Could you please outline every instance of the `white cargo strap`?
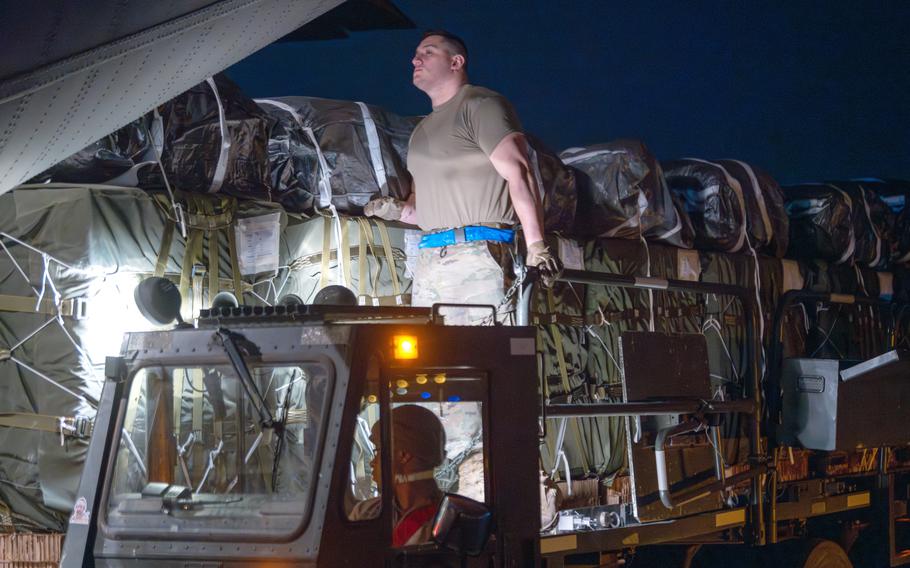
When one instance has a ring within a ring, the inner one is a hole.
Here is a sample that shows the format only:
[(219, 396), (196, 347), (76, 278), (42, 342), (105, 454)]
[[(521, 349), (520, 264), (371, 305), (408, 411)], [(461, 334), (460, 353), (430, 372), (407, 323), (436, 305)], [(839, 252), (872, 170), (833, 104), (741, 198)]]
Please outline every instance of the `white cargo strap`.
[(741, 166), (745, 171), (749, 179), (753, 189), (767, 237), (769, 242), (774, 235), (773, 229), (767, 209), (767, 206), (756, 175), (752, 167), (744, 162), (735, 159), (731, 161)]
[(389, 191), (386, 172), (384, 165), (377, 128), (376, 125), (366, 104), (362, 102), (356, 102), (362, 113), (369, 149), (370, 157), (376, 180), (382, 196), (388, 196)]
[(860, 195), (862, 202), (865, 215), (869, 226), (876, 240), (875, 247), (875, 255), (872, 261), (868, 263), (868, 267), (876, 267), (881, 260), (882, 246), (882, 239), (877, 227), (873, 221), (865, 189), (859, 184)]
[[(846, 250), (836, 262), (835, 260), (835, 264), (842, 264), (849, 261), (852, 257), (855, 251), (856, 241), (855, 229), (851, 219), (850, 224), (850, 241)], [(852, 213), (854, 205), (852, 200), (848, 194), (834, 185), (826, 184), (829, 188), (833, 189), (842, 195), (850, 211), (852, 220)]]
[(564, 446), (566, 431), (568, 423), (568, 417), (561, 418), (555, 447), (556, 452), (553, 467), (550, 473), (550, 478), (554, 479), (561, 463), (564, 467), (565, 478), (567, 482), (567, 489), (568, 495), (572, 496), (572, 487), (571, 472), (567, 457), (564, 450)]
[[(653, 332), (655, 331), (654, 290), (649, 286), (647, 290), (649, 305), (649, 314), (648, 331)], [(644, 236), (640, 234), (639, 237), (644, 247), (646, 258), (646, 265), (645, 263), (646, 272), (645, 276), (648, 278), (652, 277), (651, 268), (650, 248), (647, 240)]]
[(221, 143), (218, 161), (215, 170), (211, 184), (208, 191), (210, 193), (216, 193), (220, 190), (224, 180), (229, 160), (230, 149), (232, 144), (230, 133), (227, 126), (226, 115), (222, 101), (215, 83), (212, 77), (208, 77), (206, 81), (212, 90), (214, 95), (218, 111), (220, 133), (221, 137)]
[[(738, 181), (729, 174), (723, 167), (716, 163), (696, 158), (685, 158), (688, 160), (709, 165), (720, 170), (724, 176), (728, 185), (733, 191), (739, 206), (742, 221), (736, 243), (725, 251), (731, 253), (740, 251), (744, 245), (747, 237), (747, 228), (748, 220), (742, 188)], [(711, 194), (719, 192), (720, 188), (716, 186), (712, 186), (702, 191), (706, 197)]]
[[(319, 192), (318, 209), (327, 209), (334, 221), (335, 227), (336, 242), (340, 246), (343, 239), (342, 232), (341, 220), (337, 210), (332, 203), (331, 170), (324, 156), (313, 129), (304, 125), (302, 118), (294, 108), (285, 103), (270, 99), (254, 99), (257, 103), (270, 105), (289, 113), (309, 139), (317, 155), (318, 171), (318, 186)], [(320, 278), (320, 289), (328, 284), (327, 263), (327, 256), (323, 254), (323, 268)], [(345, 270), (339, 258), (338, 269), (338, 278), (341, 284), (348, 287), (350, 278), (346, 278)], [(327, 250), (324, 243), (324, 252)]]
[(198, 495), (205, 484), (210, 474), (215, 468), (215, 461), (220, 456), (224, 446), (223, 440), (219, 440), (217, 446), (212, 450), (208, 452), (208, 462), (202, 478), (194, 493)]
[[(181, 236), (186, 240), (187, 234), (186, 220), (182, 205), (176, 201), (174, 194), (161, 158), (164, 146), (164, 137), (163, 120), (156, 106), (153, 113), (152, 129), (146, 128), (146, 133), (151, 141), (151, 145), (163, 180), (174, 215), (174, 219), (180, 228)], [(165, 239), (170, 239), (169, 229), (166, 229)], [(169, 225), (171, 221), (169, 218)], [(170, 245), (168, 242), (168, 249)]]
[(255, 103), (270, 105), (289, 113), (308, 138), (312, 145), (317, 156), (318, 170), (319, 208), (328, 208), (331, 204), (332, 193), (331, 188), (331, 171), (322, 151), (313, 129), (305, 125), (299, 113), (291, 106), (283, 102), (270, 99), (255, 99)]
[(608, 238), (613, 238), (626, 228), (638, 228), (640, 233), (641, 227), (641, 220), (649, 204), (646, 196), (643, 191), (639, 190), (637, 201), (637, 207), (635, 215), (624, 221), (623, 223), (604, 233), (601, 236)]

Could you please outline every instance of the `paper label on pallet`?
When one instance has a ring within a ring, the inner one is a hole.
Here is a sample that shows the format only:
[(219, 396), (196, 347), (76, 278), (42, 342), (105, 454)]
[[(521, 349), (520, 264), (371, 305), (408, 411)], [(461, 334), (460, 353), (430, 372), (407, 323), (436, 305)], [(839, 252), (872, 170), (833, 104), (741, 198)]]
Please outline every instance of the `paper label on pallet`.
[(581, 246), (576, 241), (560, 237), (557, 237), (558, 245), (558, 255), (565, 268), (573, 270), (584, 270), (583, 253)]
[(889, 301), (893, 298), (894, 290), (894, 284), (893, 286), (894, 279), (893, 274), (889, 272), (876, 272), (879, 281), (880, 299), (887, 301)]
[(701, 269), (699, 254), (697, 250), (691, 250), (679, 249), (677, 252), (677, 278), (681, 280), (692, 281), (696, 282), (700, 279)]
[(235, 227), (239, 267), (242, 275), (251, 275), (260, 273), (277, 271), (279, 263), (279, 249), (280, 213), (269, 214), (255, 217), (239, 219)]
[(798, 262), (790, 259), (781, 259), (783, 278), (782, 288), (781, 293), (785, 293), (791, 290), (801, 290), (805, 284)]
[(87, 507), (87, 500), (83, 497), (79, 497), (75, 503), (73, 511), (69, 521), (70, 524), (88, 525), (90, 521), (91, 515)]

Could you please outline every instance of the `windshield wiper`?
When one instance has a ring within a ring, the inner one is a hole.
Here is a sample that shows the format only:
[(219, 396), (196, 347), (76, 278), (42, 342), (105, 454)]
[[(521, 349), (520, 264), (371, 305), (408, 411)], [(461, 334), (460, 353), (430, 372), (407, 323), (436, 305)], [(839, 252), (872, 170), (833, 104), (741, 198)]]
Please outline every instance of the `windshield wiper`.
[(222, 327), (215, 334), (217, 341), (221, 343), (233, 367), (239, 378), (243, 388), (259, 416), (261, 428), (275, 429), (281, 426), (282, 422), (276, 422), (268, 407), (262, 394), (251, 375), (245, 361), (244, 355), (241, 348), (245, 351), (248, 356), (258, 356), (261, 352), (256, 344), (248, 340), (244, 336)]

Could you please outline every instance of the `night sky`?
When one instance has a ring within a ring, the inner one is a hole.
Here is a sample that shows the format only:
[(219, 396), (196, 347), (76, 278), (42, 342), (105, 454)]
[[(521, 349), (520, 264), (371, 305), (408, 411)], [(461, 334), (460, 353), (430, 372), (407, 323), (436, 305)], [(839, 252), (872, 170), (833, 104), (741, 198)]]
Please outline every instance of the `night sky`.
[(765, 168), (783, 183), (871, 176), (910, 178), (910, 1), (687, 2), (609, 2), (393, 0), (419, 27), (415, 30), (361, 32), (343, 40), (273, 44), (230, 68), (227, 73), (251, 96), (304, 95), (366, 101), (404, 115), (428, 113), (429, 99), (410, 84), (410, 59), (423, 29), (443, 27), (463, 37), (468, 45), (470, 82), (502, 92), (513, 102), (527, 131), (539, 136), (555, 150), (629, 137), (644, 140), (661, 160), (679, 157), (738, 158)]

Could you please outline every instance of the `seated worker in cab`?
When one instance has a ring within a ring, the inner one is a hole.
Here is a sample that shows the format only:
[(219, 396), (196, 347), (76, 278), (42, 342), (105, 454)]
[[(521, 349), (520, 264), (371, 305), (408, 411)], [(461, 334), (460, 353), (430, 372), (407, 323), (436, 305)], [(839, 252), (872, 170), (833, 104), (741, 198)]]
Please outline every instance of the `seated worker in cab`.
[[(443, 496), (434, 478), (434, 470), (444, 462), (446, 438), (445, 431), (439, 419), (428, 409), (414, 405), (404, 405), (392, 409), (392, 455), (391, 464), (394, 481), (394, 501), (396, 512), (392, 541), (394, 548), (426, 543), (430, 541), (433, 520)], [(371, 464), (373, 480), (381, 487), (380, 442), (379, 421), (373, 426), (370, 438), (377, 447)], [(358, 503), (351, 515), (352, 520), (375, 517), (375, 509), (379, 507), (379, 497)]]

